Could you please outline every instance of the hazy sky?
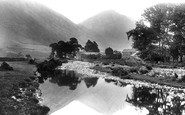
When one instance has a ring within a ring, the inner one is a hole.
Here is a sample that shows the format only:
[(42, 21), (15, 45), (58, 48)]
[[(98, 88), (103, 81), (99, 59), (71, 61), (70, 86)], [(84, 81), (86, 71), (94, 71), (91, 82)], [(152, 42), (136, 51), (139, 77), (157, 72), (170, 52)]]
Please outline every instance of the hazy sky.
[(138, 20), (140, 17), (140, 16), (144, 9), (157, 3), (167, 2), (168, 3), (180, 3), (185, 2), (184, 0), (32, 0), (30, 1), (35, 1), (45, 5), (50, 8), (62, 14), (68, 18), (75, 23), (79, 23), (96, 14), (106, 10), (114, 10), (120, 13), (128, 16), (134, 19)]

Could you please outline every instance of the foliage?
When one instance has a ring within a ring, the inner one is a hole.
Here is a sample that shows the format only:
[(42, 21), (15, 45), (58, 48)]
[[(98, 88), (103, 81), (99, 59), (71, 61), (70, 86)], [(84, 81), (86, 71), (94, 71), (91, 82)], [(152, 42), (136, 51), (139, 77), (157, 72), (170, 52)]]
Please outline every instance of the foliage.
[(177, 60), (180, 57), (182, 63), (182, 58), (185, 53), (185, 41), (184, 36), (185, 30), (184, 26), (185, 22), (185, 13), (184, 15), (185, 9), (185, 4), (180, 4), (176, 5), (170, 4), (158, 4), (153, 6), (146, 9), (142, 15), (142, 20), (138, 21), (135, 28), (127, 32), (127, 34), (128, 38), (132, 38), (133, 42), (133, 48), (137, 49), (140, 53), (140, 57), (151, 61), (157, 61), (155, 62), (161, 61), (165, 61), (163, 62), (169, 61), (170, 57)]
[(63, 41), (62, 40), (57, 43), (54, 43), (50, 44), (50, 46), (52, 49), (51, 53), (50, 58), (54, 58), (56, 53), (57, 57), (62, 58), (66, 58), (67, 56), (67, 54), (72, 55), (72, 57), (76, 55), (76, 53), (80, 50), (78, 49), (83, 47), (79, 44), (77, 39), (75, 38), (70, 38), (70, 41), (65, 42)]
[(98, 45), (94, 40), (93, 42), (89, 40), (86, 42), (85, 49), (85, 51), (88, 52), (100, 52), (99, 47), (98, 49)]
[(172, 89), (161, 88), (149, 87), (139, 86), (134, 86), (133, 88), (133, 92), (131, 97), (127, 95), (127, 97), (126, 101), (136, 107), (142, 108), (146, 108), (148, 111), (149, 112), (148, 115), (182, 115), (185, 108), (184, 100), (183, 96), (178, 96), (182, 94), (177, 91), (173, 91)]
[(0, 114), (3, 115), (47, 115), (50, 109), (46, 106), (42, 106), (38, 103), (39, 101), (37, 97), (35, 95), (36, 91), (38, 90), (39, 84), (28, 78), (24, 78), (27, 76), (15, 75), (6, 75), (2, 77), (0, 77)]
[(112, 75), (115, 76), (122, 78), (124, 78), (127, 74), (128, 76), (128, 74), (127, 70), (126, 70), (121, 67), (115, 67), (117, 68), (112, 68)]
[[(56, 67), (61, 66), (63, 62), (59, 60), (56, 60), (52, 59), (48, 61), (46, 59), (45, 61), (38, 64), (37, 64), (36, 68), (37, 66), (37, 71), (40, 73), (42, 78), (47, 78), (49, 74), (50, 75), (53, 74), (53, 73), (56, 68)], [(42, 82), (44, 81), (39, 81)], [(42, 80), (41, 78), (40, 80)]]
[(113, 49), (109, 47), (105, 49), (105, 52), (106, 56), (110, 56), (113, 55)]
[(82, 55), (83, 59), (95, 59), (95, 60), (100, 58), (100, 54), (82, 54), (81, 57)]
[(0, 71), (12, 71), (13, 70), (13, 66), (12, 68), (8, 63), (4, 62), (3, 62), (0, 67)]

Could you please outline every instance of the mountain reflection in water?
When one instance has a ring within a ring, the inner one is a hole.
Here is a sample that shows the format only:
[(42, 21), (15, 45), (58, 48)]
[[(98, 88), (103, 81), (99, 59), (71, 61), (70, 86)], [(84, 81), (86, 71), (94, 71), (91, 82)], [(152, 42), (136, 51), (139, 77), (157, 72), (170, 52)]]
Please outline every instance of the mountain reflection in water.
[[(57, 115), (56, 113), (64, 114), (64, 110), (66, 112), (66, 108), (70, 108), (67, 114), (77, 109), (82, 112), (75, 114), (80, 114), (82, 115), (85, 108), (87, 111), (86, 105), (89, 109), (90, 107), (89, 111), (93, 110), (99, 113), (109, 115), (127, 114), (132, 115), (182, 115), (184, 108), (185, 101), (183, 96), (180, 94), (184, 94), (184, 92), (181, 92), (164, 89), (140, 86), (136, 86), (130, 85), (126, 83), (117, 81), (115, 80), (98, 78), (94, 77), (90, 77), (78, 74), (74, 71), (62, 70), (56, 70), (53, 75), (43, 76), (40, 79), (41, 83), (40, 88), (42, 92), (43, 104), (49, 106), (51, 110), (52, 115)], [(87, 112), (83, 114), (89, 114), (91, 114)], [(179, 94), (182, 96), (177, 95)]]

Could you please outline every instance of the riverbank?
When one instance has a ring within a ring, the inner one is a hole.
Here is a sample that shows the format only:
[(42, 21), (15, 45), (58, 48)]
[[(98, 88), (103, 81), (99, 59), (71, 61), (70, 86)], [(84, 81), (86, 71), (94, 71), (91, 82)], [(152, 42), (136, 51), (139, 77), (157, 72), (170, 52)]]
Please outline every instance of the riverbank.
[(39, 84), (38, 82), (37, 82), (35, 77), (33, 71), (37, 70), (36, 69), (35, 65), (28, 64), (28, 62), (26, 61), (18, 61), (14, 62), (6, 62), (14, 69), (11, 71), (1, 71), (0, 74), (0, 115), (33, 115), (31, 114), (38, 115), (47, 115), (48, 111), (49, 113), (49, 108), (45, 106), (41, 106), (40, 103), (40, 97), (41, 93), (39, 89), (38, 90)]
[[(72, 70), (76, 71), (81, 74), (92, 77), (99, 77), (113, 79), (118, 80), (138, 80), (142, 82), (149, 82), (155, 84), (164, 85), (172, 87), (181, 88), (185, 88), (185, 83), (182, 81), (173, 77), (168, 77), (170, 78), (164, 77), (152, 77), (147, 74), (138, 74), (138, 73), (133, 71), (132, 73), (128, 73), (128, 75), (124, 76), (115, 76), (111, 75), (112, 68), (120, 67), (123, 68), (129, 68), (128, 66), (114, 65), (115, 66), (109, 65), (100, 65), (99, 63), (98, 68), (96, 64), (87, 62), (76, 61), (72, 61), (72, 62), (65, 63), (60, 67), (57, 68), (60, 69), (65, 69)], [(158, 68), (157, 70), (159, 70)], [(176, 71), (178, 71), (177, 69)], [(163, 72), (165, 72), (164, 70)], [(134, 81), (130, 81), (132, 82)]]

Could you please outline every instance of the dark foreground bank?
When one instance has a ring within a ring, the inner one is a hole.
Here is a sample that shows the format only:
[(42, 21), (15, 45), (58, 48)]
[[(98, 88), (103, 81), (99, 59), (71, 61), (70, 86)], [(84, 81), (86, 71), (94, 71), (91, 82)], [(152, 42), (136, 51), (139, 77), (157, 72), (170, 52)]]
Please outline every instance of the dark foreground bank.
[(47, 115), (50, 109), (46, 106), (41, 106), (39, 103), (40, 99), (39, 96), (41, 93), (39, 90), (39, 84), (36, 79), (36, 78), (33, 73), (34, 69), (35, 71), (36, 69), (35, 65), (28, 64), (28, 62), (24, 61), (20, 61), (22, 62), (6, 62), (14, 69), (8, 70), (4, 70), (3, 68), (1, 72), (0, 70), (0, 115)]

